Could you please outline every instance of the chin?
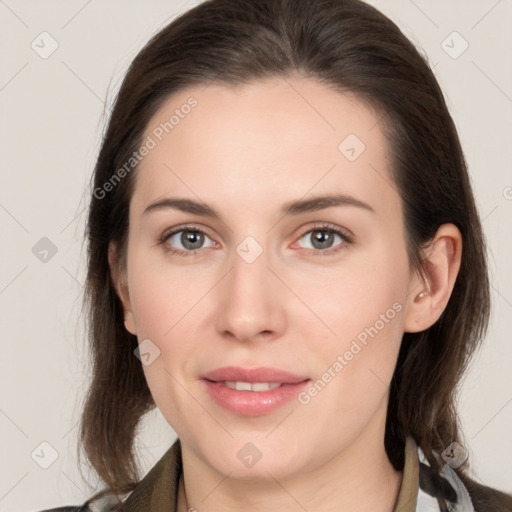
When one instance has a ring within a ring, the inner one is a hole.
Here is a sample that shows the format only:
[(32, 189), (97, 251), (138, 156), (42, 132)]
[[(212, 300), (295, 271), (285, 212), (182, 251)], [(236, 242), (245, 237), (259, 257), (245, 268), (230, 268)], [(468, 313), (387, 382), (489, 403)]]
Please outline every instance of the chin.
[(274, 479), (286, 478), (300, 469), (301, 463), (297, 457), (292, 457), (286, 445), (280, 442), (274, 451), (274, 445), (267, 440), (259, 440), (250, 435), (245, 438), (238, 439), (234, 446), (220, 450), (219, 453), (209, 453), (208, 458), (217, 471), (225, 475), (229, 475), (230, 479), (269, 481)]

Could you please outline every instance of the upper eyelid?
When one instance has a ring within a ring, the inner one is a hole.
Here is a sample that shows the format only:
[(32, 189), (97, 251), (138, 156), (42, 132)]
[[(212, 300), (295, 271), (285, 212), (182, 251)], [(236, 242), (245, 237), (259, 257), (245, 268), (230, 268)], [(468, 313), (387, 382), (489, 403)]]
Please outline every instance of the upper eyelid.
[(161, 238), (166, 239), (174, 235), (183, 231), (197, 231), (207, 235), (210, 239), (214, 239), (209, 234), (207, 229), (191, 224), (189, 225), (185, 225), (180, 227), (172, 228), (167, 229), (169, 230), (164, 230)]

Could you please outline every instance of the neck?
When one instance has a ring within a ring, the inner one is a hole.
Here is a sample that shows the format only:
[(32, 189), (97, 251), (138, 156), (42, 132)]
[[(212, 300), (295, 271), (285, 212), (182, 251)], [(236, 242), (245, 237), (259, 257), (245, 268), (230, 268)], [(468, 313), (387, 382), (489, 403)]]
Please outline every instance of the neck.
[(321, 510), (327, 512), (342, 511), (353, 512), (393, 512), (398, 496), (402, 480), (402, 472), (395, 471), (388, 458), (384, 448), (383, 437), (370, 429), (354, 440), (346, 450), (335, 455), (322, 466), (313, 471), (301, 471), (278, 481), (269, 477), (265, 480), (243, 480), (227, 477), (199, 460), (187, 446), (182, 444), (183, 472), (180, 481), (178, 496), (178, 512), (187, 512), (191, 510), (206, 512), (222, 510), (226, 512), (239, 511), (242, 507), (247, 512), (261, 512), (271, 510), (279, 510), (283, 512), (302, 510)]

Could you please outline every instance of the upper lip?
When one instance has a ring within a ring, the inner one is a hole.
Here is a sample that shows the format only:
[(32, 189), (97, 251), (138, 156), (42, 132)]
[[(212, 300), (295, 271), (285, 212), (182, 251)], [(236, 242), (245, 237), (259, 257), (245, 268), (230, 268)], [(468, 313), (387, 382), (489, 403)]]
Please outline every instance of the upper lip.
[(257, 382), (291, 384), (299, 383), (310, 379), (307, 377), (301, 376), (282, 370), (274, 368), (262, 367), (252, 369), (232, 366), (218, 368), (203, 375), (202, 378), (212, 381), (219, 382), (231, 381), (255, 383)]

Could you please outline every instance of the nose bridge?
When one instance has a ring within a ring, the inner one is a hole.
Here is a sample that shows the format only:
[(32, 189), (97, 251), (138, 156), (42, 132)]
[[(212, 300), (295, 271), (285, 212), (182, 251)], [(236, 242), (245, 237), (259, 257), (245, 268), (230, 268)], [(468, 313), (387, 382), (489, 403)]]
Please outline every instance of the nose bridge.
[(283, 306), (285, 300), (279, 287), (282, 287), (269, 268), (271, 264), (271, 252), (252, 236), (247, 236), (236, 247), (231, 259), (231, 268), (220, 289), (219, 305), (217, 317), (217, 327), (220, 332), (230, 332), (235, 338), (248, 341), (258, 336), (261, 332), (277, 334), (282, 329), (284, 318)]
[(249, 316), (252, 308), (256, 314), (257, 311), (263, 311), (271, 298), (270, 293), (270, 288), (273, 288), (269, 280), (271, 273), (268, 268), (271, 263), (271, 255), (268, 247), (264, 247), (265, 241), (260, 242), (253, 236), (247, 236), (238, 245), (235, 249), (235, 253), (232, 259), (232, 269), (229, 281), (230, 285), (229, 293), (232, 294), (233, 298), (240, 307), (240, 313), (244, 316)]

